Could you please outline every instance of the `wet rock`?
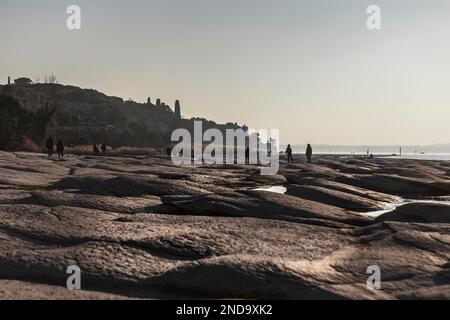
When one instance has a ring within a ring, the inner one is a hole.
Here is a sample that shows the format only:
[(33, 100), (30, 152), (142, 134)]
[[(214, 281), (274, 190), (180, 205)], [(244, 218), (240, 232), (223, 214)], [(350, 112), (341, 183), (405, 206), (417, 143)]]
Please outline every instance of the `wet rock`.
[(327, 189), (327, 188), (316, 186), (311, 186), (289, 185), (287, 194), (305, 199), (322, 203), (346, 209), (350, 210), (366, 212), (373, 210), (380, 210), (384, 208), (386, 202), (377, 201), (364, 197), (340, 191)]
[(443, 181), (424, 180), (424, 179), (400, 176), (396, 175), (377, 174), (375, 175), (361, 175), (350, 177), (340, 177), (336, 178), (336, 181), (366, 189), (373, 190), (378, 192), (407, 197), (422, 196), (433, 196), (446, 195), (450, 194), (450, 183)]
[(450, 204), (426, 203), (409, 203), (396, 208), (393, 212), (386, 213), (380, 216), (375, 220), (379, 221), (400, 221), (407, 222), (440, 223), (450, 223)]

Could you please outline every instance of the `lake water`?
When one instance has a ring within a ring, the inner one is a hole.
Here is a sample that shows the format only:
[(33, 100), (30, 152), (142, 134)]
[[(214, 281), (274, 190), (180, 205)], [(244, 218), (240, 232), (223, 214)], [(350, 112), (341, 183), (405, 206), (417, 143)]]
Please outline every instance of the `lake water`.
[[(390, 153), (374, 153), (374, 156), (377, 157), (397, 159), (403, 159), (426, 160), (441, 160), (450, 161), (450, 153), (427, 153), (423, 154), (407, 153), (402, 154), (402, 156), (394, 155)], [(317, 155), (331, 155), (347, 157), (356, 156), (367, 156), (367, 154), (365, 153), (317, 153)]]
[(280, 194), (285, 194), (287, 192), (287, 188), (283, 186), (270, 186), (272, 187), (260, 188), (254, 189), (254, 191), (263, 191), (275, 193)]
[(391, 158), (398, 159), (406, 159), (425, 160), (450, 160), (450, 154), (406, 154), (401, 156), (391, 156)]

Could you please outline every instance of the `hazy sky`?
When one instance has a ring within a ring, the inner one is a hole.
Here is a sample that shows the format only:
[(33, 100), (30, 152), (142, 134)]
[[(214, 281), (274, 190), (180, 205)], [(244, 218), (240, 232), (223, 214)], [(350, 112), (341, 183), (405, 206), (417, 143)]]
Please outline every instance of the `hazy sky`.
[[(279, 128), (282, 143), (368, 144), (420, 144), (450, 143), (450, 0), (310, 0), (81, 0), (0, 0), (0, 82), (5, 84), (8, 74), (13, 77), (26, 76), (43, 79), (45, 73), (54, 73), (61, 83), (96, 89), (109, 94), (144, 102), (149, 95), (153, 102), (158, 97), (172, 106), (176, 98), (181, 100), (183, 114), (187, 116), (203, 116), (219, 122), (237, 121), (253, 128)], [(80, 5), (82, 12), (82, 30), (69, 32), (66, 27), (66, 7), (72, 4)], [(372, 4), (380, 5), (382, 12), (382, 31), (369, 31), (366, 27), (366, 8)]]

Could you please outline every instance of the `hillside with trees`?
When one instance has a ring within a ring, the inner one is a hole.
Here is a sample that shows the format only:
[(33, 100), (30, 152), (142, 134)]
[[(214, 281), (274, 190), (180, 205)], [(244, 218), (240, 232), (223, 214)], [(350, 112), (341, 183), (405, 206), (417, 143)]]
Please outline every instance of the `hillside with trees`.
[[(175, 128), (185, 128), (192, 132), (194, 119), (182, 119), (180, 101), (174, 102), (174, 109), (157, 99), (154, 105), (150, 100), (146, 103), (140, 103), (133, 101), (125, 101), (120, 97), (108, 96), (96, 90), (58, 84), (53, 77), (48, 83), (33, 83), (27, 78), (18, 78), (14, 83), (6, 85), (0, 85), (0, 112), (2, 116), (2, 123), (10, 123), (8, 129), (3, 128), (1, 139), (8, 140), (5, 129), (15, 131), (9, 144), (14, 147), (22, 137), (28, 138), (37, 144), (41, 144), (47, 134), (63, 139), (67, 145), (86, 145), (96, 143), (104, 143), (114, 147), (126, 146), (135, 147), (164, 147), (170, 144), (170, 135)], [(204, 119), (195, 118), (195, 120), (202, 120), (204, 129), (217, 128), (223, 132), (227, 129), (236, 129), (242, 127), (235, 123), (220, 124)], [(0, 147), (5, 148), (8, 144), (6, 140)], [(18, 127), (13, 126), (17, 121)], [(14, 118), (14, 121), (6, 120)]]

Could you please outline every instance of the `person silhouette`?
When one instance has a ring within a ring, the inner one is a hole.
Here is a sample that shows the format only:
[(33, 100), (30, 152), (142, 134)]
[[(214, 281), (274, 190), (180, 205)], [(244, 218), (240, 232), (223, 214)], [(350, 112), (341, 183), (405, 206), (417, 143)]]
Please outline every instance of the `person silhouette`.
[(95, 145), (94, 143), (93, 148), (93, 154), (95, 155), (99, 155), (100, 151), (96, 143)]
[(306, 151), (307, 163), (312, 163), (312, 152), (313, 154), (312, 148), (310, 144), (308, 144), (307, 147)]
[(48, 153), (48, 157), (52, 158), (53, 154), (54, 143), (52, 137), (50, 136), (46, 141), (46, 146)]
[(288, 163), (293, 163), (292, 149), (290, 144), (288, 144), (287, 148), (285, 152), (286, 152), (287, 156)]
[(103, 143), (101, 146), (102, 153), (106, 153), (107, 151), (107, 147), (106, 143)]
[(64, 144), (62, 140), (60, 139), (59, 139), (56, 146), (56, 150), (58, 154), (59, 159), (64, 157)]
[(245, 150), (245, 163), (248, 164), (250, 163), (250, 150), (248, 146)]

